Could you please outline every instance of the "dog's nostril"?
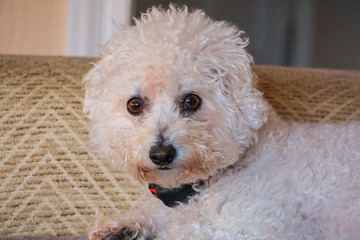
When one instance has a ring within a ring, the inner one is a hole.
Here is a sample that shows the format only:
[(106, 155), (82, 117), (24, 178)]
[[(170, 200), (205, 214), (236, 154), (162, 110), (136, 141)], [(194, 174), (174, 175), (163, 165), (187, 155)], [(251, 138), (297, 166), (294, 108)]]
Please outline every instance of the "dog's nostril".
[(175, 148), (171, 145), (164, 145), (160, 144), (158, 145), (152, 146), (149, 153), (149, 157), (155, 165), (165, 165), (169, 164), (173, 161), (176, 156), (176, 152)]

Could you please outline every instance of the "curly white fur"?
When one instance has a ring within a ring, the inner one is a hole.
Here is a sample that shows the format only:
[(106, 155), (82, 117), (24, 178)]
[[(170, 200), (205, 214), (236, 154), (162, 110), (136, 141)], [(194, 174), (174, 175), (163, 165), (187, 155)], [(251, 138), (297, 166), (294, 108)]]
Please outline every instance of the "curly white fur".
[[(135, 239), (360, 239), (360, 123), (336, 124), (300, 124), (281, 120), (263, 98), (261, 93), (256, 89), (256, 78), (251, 70), (252, 58), (244, 49), (249, 42), (238, 29), (224, 22), (213, 21), (200, 11), (189, 12), (187, 8), (179, 9), (171, 5), (168, 11), (153, 7), (131, 26), (121, 26), (104, 47), (104, 56), (84, 78), (86, 93), (84, 104), (84, 112), (90, 120), (90, 143), (91, 149), (110, 161), (117, 167), (124, 167), (141, 181), (174, 187), (201, 179), (207, 180), (206, 188), (189, 203), (169, 209), (152, 196), (144, 207), (122, 216), (99, 219), (89, 231), (89, 239), (101, 239), (111, 233), (129, 229)], [(160, 134), (165, 142), (176, 147), (177, 156), (167, 170), (160, 169), (149, 159), (149, 150), (158, 140)], [(183, 96), (189, 93), (195, 93), (202, 98), (201, 108), (190, 116), (184, 116), (179, 105)], [(144, 99), (144, 112), (139, 116), (130, 115), (125, 104), (134, 96)]]

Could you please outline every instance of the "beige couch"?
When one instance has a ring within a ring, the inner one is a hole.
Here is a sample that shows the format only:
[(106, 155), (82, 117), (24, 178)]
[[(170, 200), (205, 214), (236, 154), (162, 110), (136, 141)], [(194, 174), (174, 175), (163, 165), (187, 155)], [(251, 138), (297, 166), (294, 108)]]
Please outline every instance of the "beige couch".
[[(0, 56), (0, 215), (0, 237), (57, 235), (58, 236), (78, 236), (84, 234), (97, 213), (107, 215), (121, 212), (139, 204), (147, 191), (129, 176), (122, 172), (116, 172), (93, 154), (87, 153), (85, 148), (87, 137), (86, 120), (82, 114), (82, 106), (83, 92), (81, 78), (97, 59), (86, 58), (17, 56)], [(283, 117), (300, 121), (339, 121), (360, 120), (360, 71), (350, 71), (260, 66), (253, 68), (260, 78), (259, 85), (265, 96)]]

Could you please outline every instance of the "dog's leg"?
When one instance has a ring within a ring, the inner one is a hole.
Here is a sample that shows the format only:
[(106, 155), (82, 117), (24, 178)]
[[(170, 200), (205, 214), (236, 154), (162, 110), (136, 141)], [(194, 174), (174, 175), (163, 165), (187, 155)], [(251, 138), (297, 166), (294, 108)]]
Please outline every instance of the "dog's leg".
[(96, 220), (95, 223), (88, 232), (88, 239), (91, 240), (133, 240), (131, 239), (147, 240), (155, 239), (158, 233), (165, 227), (166, 223), (174, 216), (173, 209), (167, 207), (160, 201), (154, 198), (154, 200), (147, 201), (141, 208), (127, 212), (126, 215), (121, 215), (110, 217), (102, 217)]
[[(138, 233), (134, 232), (128, 228), (125, 228), (125, 227), (119, 231), (108, 234), (106, 237), (100, 238), (103, 240), (124, 240), (137, 239), (138, 237)], [(148, 236), (144, 236), (144, 238), (151, 240), (152, 238)]]
[[(155, 238), (156, 234), (151, 232), (150, 230), (147, 230), (139, 224), (135, 224), (131, 227), (129, 223), (128, 225), (130, 226), (123, 226), (121, 229), (117, 227), (114, 228), (110, 225), (98, 226), (91, 228), (91, 229), (88, 234), (88, 239), (91, 240), (124, 240), (143, 239), (150, 240)], [(118, 224), (120, 225), (123, 223), (119, 222)]]
[(153, 239), (156, 235), (157, 231), (156, 223), (151, 219), (146, 219), (139, 216), (140, 213), (133, 212), (126, 216), (118, 216), (110, 218), (102, 218), (98, 219), (95, 223), (90, 229), (88, 233), (88, 240), (117, 240), (146, 239)]

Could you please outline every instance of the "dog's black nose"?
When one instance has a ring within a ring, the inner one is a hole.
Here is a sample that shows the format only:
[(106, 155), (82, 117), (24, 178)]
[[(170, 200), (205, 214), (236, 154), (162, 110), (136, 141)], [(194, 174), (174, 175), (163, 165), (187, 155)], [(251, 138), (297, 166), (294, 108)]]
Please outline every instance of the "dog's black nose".
[(173, 161), (176, 156), (176, 149), (171, 145), (164, 145), (160, 143), (161, 144), (159, 144), (152, 146), (149, 152), (149, 157), (155, 165), (167, 165), (171, 163)]

